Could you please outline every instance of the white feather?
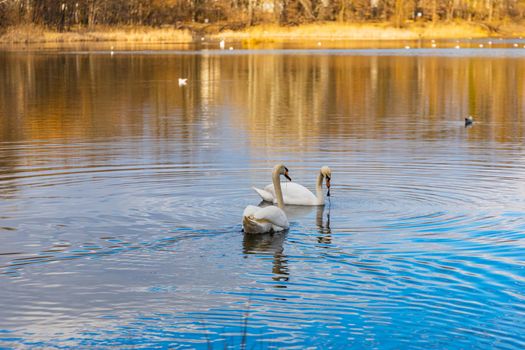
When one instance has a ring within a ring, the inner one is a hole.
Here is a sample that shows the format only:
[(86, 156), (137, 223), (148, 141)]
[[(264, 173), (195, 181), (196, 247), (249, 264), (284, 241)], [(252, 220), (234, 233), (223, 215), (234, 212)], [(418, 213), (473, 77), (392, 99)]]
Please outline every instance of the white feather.
[(289, 228), (289, 222), (283, 210), (275, 206), (259, 207), (250, 205), (246, 207), (243, 213), (243, 225), (245, 233), (257, 233), (276, 232), (285, 230)]
[[(274, 199), (275, 195), (273, 192), (269, 192), (265, 190), (259, 189), (255, 187), (252, 187), (261, 197), (264, 201), (271, 202), (273, 202), (273, 197)], [(272, 188), (273, 190), (273, 185)]]
[[(329, 179), (331, 175), (331, 171), (329, 167), (323, 166), (317, 178), (316, 189), (316, 194), (312, 193), (309, 189), (302, 185), (294, 182), (281, 182), (281, 187), (283, 194), (283, 198), (284, 204), (291, 205), (323, 205), (325, 202), (322, 187), (322, 180), (325, 178)], [(261, 197), (264, 201), (272, 203), (277, 203), (274, 183), (268, 185), (262, 190), (254, 187), (254, 189)]]
[[(289, 223), (285, 212), (280, 208), (276, 206), (256, 207), (258, 206), (248, 205), (243, 212), (243, 218), (242, 222), (244, 231), (247, 233), (263, 233), (283, 231), (289, 228)], [(280, 164), (275, 166), (272, 175), (272, 179), (275, 186), (279, 189), (280, 185), (279, 178), (281, 174), (288, 176), (287, 174), (288, 170), (284, 165)], [(279, 206), (284, 207), (282, 195), (280, 195), (278, 199)], [(257, 193), (261, 190), (256, 189)]]
[[(283, 193), (283, 199), (285, 204), (294, 205), (315, 205), (319, 204), (318, 199), (309, 189), (300, 184), (293, 182), (281, 182), (282, 189)], [(264, 191), (272, 196), (270, 200), (262, 198), (266, 201), (276, 203), (275, 190), (273, 184), (265, 186)]]

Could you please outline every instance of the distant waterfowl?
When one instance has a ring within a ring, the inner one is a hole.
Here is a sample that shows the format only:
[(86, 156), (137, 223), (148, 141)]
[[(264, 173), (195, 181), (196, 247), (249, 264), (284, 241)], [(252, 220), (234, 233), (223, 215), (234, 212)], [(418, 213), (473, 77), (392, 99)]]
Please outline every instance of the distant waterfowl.
[(178, 81), (178, 85), (181, 86), (185, 86), (187, 83), (187, 78), (179, 78)]
[(465, 126), (468, 126), (473, 124), (474, 120), (472, 116), (470, 114), (469, 116), (465, 118)]
[(483, 44), (479, 44), (479, 47), (482, 48), (485, 46)]
[(242, 221), (243, 227), (245, 233), (256, 234), (282, 231), (289, 228), (289, 223), (285, 212), (283, 211), (284, 205), (283, 197), (280, 180), (281, 174), (291, 181), (291, 179), (288, 174), (288, 169), (283, 164), (279, 164), (274, 167), (272, 174), (272, 181), (275, 189), (277, 202), (278, 206), (272, 206), (261, 207), (250, 205), (245, 208)]
[(225, 49), (225, 41), (223, 38), (219, 43), (220, 50), (221, 49)]
[[(327, 196), (330, 196), (330, 191), (331, 169), (327, 166), (323, 166), (318, 174), (316, 184), (316, 196), (308, 189), (300, 184), (292, 182), (285, 184), (282, 189), (284, 204), (291, 205), (324, 205), (325, 201), (322, 187), (323, 179), (326, 179)], [(274, 184), (269, 184), (263, 189), (253, 188), (261, 197), (265, 201), (275, 203), (277, 202), (276, 193)]]
[(408, 46), (405, 46), (405, 49), (410, 49), (410, 46), (406, 45)]

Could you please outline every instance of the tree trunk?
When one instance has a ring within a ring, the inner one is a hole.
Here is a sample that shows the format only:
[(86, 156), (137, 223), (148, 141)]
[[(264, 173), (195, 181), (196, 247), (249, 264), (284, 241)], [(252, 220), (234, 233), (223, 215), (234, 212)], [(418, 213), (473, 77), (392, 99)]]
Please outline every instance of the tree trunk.
[(89, 2), (88, 9), (88, 27), (90, 27), (90, 28), (95, 25), (96, 20), (97, 4), (96, 0), (92, 0)]
[(342, 0), (341, 3), (341, 7), (339, 11), (338, 16), (337, 16), (339, 21), (344, 22), (345, 18), (346, 5), (346, 1), (344, 0)]
[(281, 3), (280, 10), (279, 23), (282, 25), (287, 24), (288, 20), (287, 12), (288, 10), (288, 0), (280, 0), (280, 5)]
[(399, 28), (403, 25), (404, 19), (404, 17), (403, 0), (395, 0), (394, 20), (394, 22), (395, 26)]
[(310, 0), (299, 0), (299, 1), (303, 8), (307, 17), (310, 19), (315, 19), (315, 18), (312, 12), (312, 8)]
[(256, 0), (249, 0), (248, 3), (248, 8), (249, 22), (249, 26), (252, 26), (254, 22), (254, 2)]
[(34, 16), (31, 1), (32, 0), (26, 0), (25, 7), (25, 21), (28, 23), (35, 22), (36, 18), (35, 20)]

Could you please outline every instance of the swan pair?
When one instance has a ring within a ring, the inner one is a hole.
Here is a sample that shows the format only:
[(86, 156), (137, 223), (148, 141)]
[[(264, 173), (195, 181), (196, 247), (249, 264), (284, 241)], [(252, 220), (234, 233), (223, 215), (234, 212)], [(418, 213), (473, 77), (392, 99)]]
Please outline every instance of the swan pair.
[(288, 174), (288, 168), (282, 164), (279, 164), (274, 167), (272, 174), (272, 184), (266, 186), (263, 190), (254, 188), (264, 201), (275, 203), (278, 206), (271, 206), (261, 207), (250, 205), (246, 207), (243, 213), (243, 228), (246, 233), (263, 233), (283, 231), (289, 228), (289, 223), (286, 215), (283, 210), (284, 204), (299, 205), (325, 205), (322, 187), (323, 179), (326, 179), (326, 184), (328, 191), (326, 196), (330, 196), (330, 187), (331, 171), (329, 167), (323, 166), (317, 178), (316, 189), (316, 195), (303, 186), (294, 182), (288, 183), (287, 182), (283, 192), (279, 176), (284, 175), (287, 179), (292, 181)]

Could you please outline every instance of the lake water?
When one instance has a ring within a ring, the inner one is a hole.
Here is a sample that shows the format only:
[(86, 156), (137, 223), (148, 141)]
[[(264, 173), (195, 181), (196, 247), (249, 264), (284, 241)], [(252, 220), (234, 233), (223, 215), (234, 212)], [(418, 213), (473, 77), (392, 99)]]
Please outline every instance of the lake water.
[[(470, 348), (523, 349), (525, 343), (525, 50), (506, 41), (493, 48), (476, 48), (478, 42), (469, 42), (471, 49), (437, 48), (344, 49), (337, 48), (250, 51), (178, 50), (108, 51), (107, 47), (60, 50), (5, 50), (0, 52), (0, 348), (296, 348), (461, 349)], [(241, 216), (245, 205), (260, 203), (251, 187), (269, 184), (272, 166), (284, 161), (293, 179), (312, 189), (321, 165), (332, 167), (332, 196), (326, 207), (287, 207), (291, 225), (287, 233), (253, 236), (242, 233)], [(474, 126), (465, 128), (463, 118), (470, 114), (475, 118)], [(178, 77), (188, 77), (188, 86), (178, 87)]]

